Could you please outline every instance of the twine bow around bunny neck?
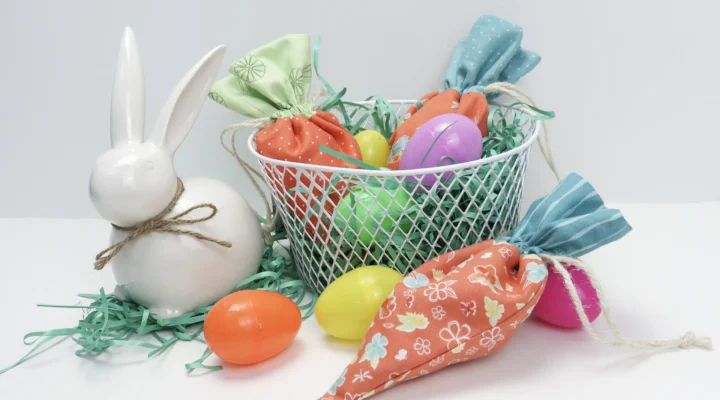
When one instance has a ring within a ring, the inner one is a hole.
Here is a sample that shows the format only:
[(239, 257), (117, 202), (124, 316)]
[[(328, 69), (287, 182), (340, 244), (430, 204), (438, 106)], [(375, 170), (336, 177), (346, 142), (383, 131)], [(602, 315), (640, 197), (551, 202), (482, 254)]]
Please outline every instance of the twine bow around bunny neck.
[[(176, 206), (178, 201), (184, 190), (184, 186), (182, 180), (178, 177), (176, 192), (171, 201), (159, 215), (139, 225), (132, 227), (120, 227), (112, 224), (113, 228), (123, 231), (132, 232), (125, 239), (107, 248), (96, 255), (94, 266), (95, 270), (102, 270), (109, 262), (114, 257), (128, 244), (132, 241), (145, 234), (153, 232), (162, 232), (180, 235), (186, 235), (201, 240), (211, 242), (226, 248), (232, 247), (232, 243), (216, 239), (193, 231), (175, 228), (175, 226), (189, 225), (209, 220), (216, 216), (218, 210), (215, 205), (208, 203), (204, 203), (191, 207), (179, 214), (170, 218), (164, 219), (172, 210)], [(184, 218), (193, 211), (203, 208), (207, 208), (211, 211), (209, 215), (201, 218)]]

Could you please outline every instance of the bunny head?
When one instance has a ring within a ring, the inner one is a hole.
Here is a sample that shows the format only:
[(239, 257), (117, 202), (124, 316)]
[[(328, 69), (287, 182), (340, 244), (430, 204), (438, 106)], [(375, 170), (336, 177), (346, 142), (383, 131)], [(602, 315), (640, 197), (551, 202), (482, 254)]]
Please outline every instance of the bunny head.
[(177, 190), (177, 178), (173, 163), (173, 155), (193, 126), (201, 110), (225, 54), (225, 46), (217, 47), (204, 56), (182, 79), (174, 89), (162, 110), (153, 129), (146, 139), (144, 134), (145, 106), (144, 81), (140, 56), (134, 34), (130, 28), (126, 28), (123, 34), (116, 70), (111, 105), (111, 148), (97, 159), (90, 177), (90, 197), (100, 215), (117, 226), (130, 227), (151, 219), (162, 212), (172, 200)]

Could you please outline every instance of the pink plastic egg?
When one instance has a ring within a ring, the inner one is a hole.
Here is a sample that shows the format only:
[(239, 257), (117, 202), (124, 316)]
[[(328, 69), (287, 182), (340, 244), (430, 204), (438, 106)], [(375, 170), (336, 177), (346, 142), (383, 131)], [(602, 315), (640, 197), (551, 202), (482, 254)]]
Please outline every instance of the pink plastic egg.
[[(532, 314), (547, 323), (566, 328), (581, 328), (582, 324), (563, 281), (562, 276), (550, 267), (548, 271), (548, 277), (546, 286)], [(587, 316), (590, 322), (594, 321), (600, 315), (601, 311), (597, 293), (585, 273), (574, 266), (566, 266), (571, 276)]]
[[(440, 115), (431, 119), (419, 127), (411, 138), (402, 154), (399, 164), (399, 170), (410, 170), (462, 163), (476, 160), (480, 158), (482, 153), (483, 141), (482, 133), (476, 124), (469, 118), (463, 115), (450, 113)], [(433, 185), (437, 179), (436, 175), (429, 174), (422, 177), (422, 184), (427, 185)], [(446, 172), (443, 176), (443, 180), (447, 182), (453, 172)]]

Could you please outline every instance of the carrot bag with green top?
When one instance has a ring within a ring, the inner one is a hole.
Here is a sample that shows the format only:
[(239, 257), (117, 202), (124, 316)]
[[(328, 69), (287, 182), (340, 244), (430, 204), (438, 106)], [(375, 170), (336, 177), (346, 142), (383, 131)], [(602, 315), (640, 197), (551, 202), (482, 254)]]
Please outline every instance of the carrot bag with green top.
[(449, 66), (444, 82), (444, 89), (430, 93), (422, 97), (415, 106), (410, 108), (390, 139), (391, 151), (388, 161), (387, 168), (398, 170), (400, 159), (407, 144), (419, 127), (433, 118), (442, 114), (455, 113), (465, 115), (476, 123), (485, 138), (488, 134), (487, 121), (489, 114), (488, 98), (491, 99), (496, 95), (484, 94), (484, 87), (496, 82), (505, 82), (514, 83), (534, 68), (540, 61), (539, 55), (521, 48), (523, 33), (522, 28), (502, 19), (492, 16), (483, 16), (475, 22), (469, 34), (461, 40), (457, 46)]
[[(215, 82), (208, 96), (218, 103), (245, 116), (267, 124), (255, 136), (256, 151), (262, 156), (282, 161), (338, 167), (357, 168), (354, 164), (346, 163), (321, 151), (322, 145), (356, 159), (361, 159), (358, 143), (332, 113), (314, 109), (308, 99), (312, 76), (310, 35), (304, 34), (294, 34), (281, 37), (249, 53), (244, 57), (232, 63), (229, 69), (230, 75)], [(329, 216), (341, 198), (343, 188), (339, 188), (327, 197), (325, 189), (330, 183), (329, 174), (318, 172), (313, 184), (306, 176), (298, 184), (296, 168), (275, 165), (264, 168), (269, 182), (276, 191), (286, 197), (287, 206), (303, 221), (309, 209), (315, 207), (325, 207)], [(310, 213), (305, 229), (312, 235), (318, 225), (317, 216), (320, 212)]]

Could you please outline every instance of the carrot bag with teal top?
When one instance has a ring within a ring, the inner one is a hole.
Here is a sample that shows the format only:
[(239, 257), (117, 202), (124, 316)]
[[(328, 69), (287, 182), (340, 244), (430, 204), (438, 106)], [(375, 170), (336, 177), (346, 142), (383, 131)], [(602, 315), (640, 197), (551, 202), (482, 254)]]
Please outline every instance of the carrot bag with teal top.
[(488, 102), (498, 95), (485, 93), (485, 87), (497, 82), (514, 83), (533, 69), (540, 61), (540, 55), (520, 48), (524, 31), (517, 25), (497, 17), (486, 15), (478, 19), (474, 24), (469, 34), (460, 41), (456, 48), (445, 76), (443, 89), (426, 94), (411, 108), (390, 138), (391, 152), (388, 160), (387, 167), (394, 170), (398, 169), (404, 149), (417, 130), (424, 124), (433, 118), (443, 114), (453, 113), (463, 115), (474, 121), (485, 138), (489, 135), (487, 124), (490, 111)]
[[(535, 201), (519, 224), (508, 236), (486, 241), (436, 257), (409, 274), (394, 288), (376, 315), (356, 356), (342, 372), (321, 400), (366, 399), (402, 383), (431, 374), (441, 369), (494, 354), (508, 344), (544, 294), (550, 267), (562, 275), (566, 289), (577, 298), (578, 292), (568, 272), (571, 263), (586, 272), (593, 282), (598, 281), (586, 266), (576, 258), (623, 237), (632, 229), (619, 210), (607, 208), (591, 184), (577, 174), (571, 174), (548, 195)], [(696, 346), (710, 348), (710, 339), (689, 333), (677, 340), (627, 342), (615, 329), (616, 341), (606, 341), (596, 332), (585, 316), (582, 303), (577, 299), (574, 306), (586, 329), (593, 338), (614, 347), (622, 346), (649, 349)], [(615, 327), (601, 295), (600, 303), (610, 326)]]
[[(362, 159), (358, 143), (333, 114), (317, 109), (308, 101), (312, 76), (310, 36), (306, 34), (293, 34), (284, 36), (254, 50), (230, 65), (229, 75), (215, 82), (209, 95), (211, 99), (224, 106), (254, 120), (258, 125), (266, 125), (256, 133), (255, 146), (257, 153), (265, 157), (281, 161), (334, 167), (357, 168), (354, 164), (345, 162), (322, 151), (319, 146), (324, 146), (355, 159)], [(306, 174), (297, 182), (297, 168), (265, 164), (268, 184), (284, 196), (288, 207), (301, 220), (307, 220), (306, 229), (312, 236), (319, 226), (317, 212), (309, 212), (314, 207), (324, 207), (330, 216), (341, 198), (344, 189), (340, 187), (329, 196), (323, 195), (330, 182), (330, 174), (318, 172), (313, 184)]]

